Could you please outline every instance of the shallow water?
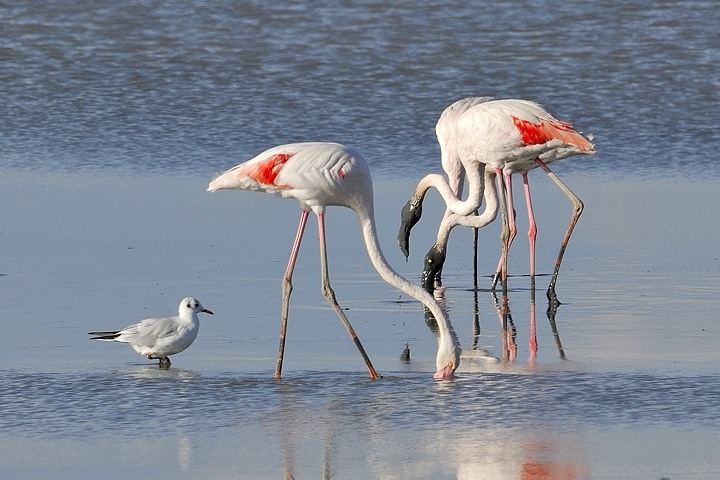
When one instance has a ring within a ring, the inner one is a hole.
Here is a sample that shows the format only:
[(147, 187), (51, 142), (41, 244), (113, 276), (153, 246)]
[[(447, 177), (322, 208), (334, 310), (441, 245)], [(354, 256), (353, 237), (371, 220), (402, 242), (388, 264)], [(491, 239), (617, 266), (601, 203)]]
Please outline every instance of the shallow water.
[[(700, 238), (687, 239), (675, 223), (663, 221), (682, 215), (683, 205), (653, 202), (646, 191), (661, 191), (711, 209), (718, 185), (710, 181), (689, 185), (666, 180), (597, 182), (597, 178), (577, 176), (573, 184), (588, 206), (567, 254), (557, 292), (564, 303), (553, 318), (547, 317), (543, 290), (548, 276), (538, 276), (535, 317), (538, 351), (532, 356), (528, 344), (532, 314), (523, 237), (513, 249), (509, 297), (514, 337), (505, 342), (492, 293), (472, 290), (469, 232), (454, 232), (444, 281), (451, 319), (464, 347), (463, 363), (454, 382), (433, 382), (435, 342), (419, 305), (379, 280), (363, 252), (355, 217), (337, 208), (328, 213), (332, 286), (383, 379), (371, 382), (355, 349), (320, 293), (315, 234), (309, 230), (297, 268), (283, 381), (273, 381), (281, 277), (299, 211), (292, 202), (252, 193), (204, 193), (202, 177), (106, 177), (18, 174), (2, 182), (2, 218), (15, 229), (3, 228), (4, 276), (0, 277), (6, 321), (0, 344), (0, 447), (4, 471), (13, 476), (75, 477), (80, 464), (88, 474), (107, 474), (109, 470), (142, 476), (162, 462), (162, 477), (277, 477), (288, 473), (301, 477), (516, 477), (534, 470), (576, 478), (649, 477), (712, 477), (719, 466), (713, 453), (720, 426), (718, 295), (720, 267), (715, 248)], [(217, 314), (203, 317), (200, 335), (191, 348), (175, 357), (170, 370), (160, 370), (125, 346), (88, 341), (86, 331), (121, 326), (144, 317), (173, 313), (180, 298), (192, 293)], [(388, 205), (401, 205), (414, 181), (376, 184), (379, 231), (389, 262), (410, 279), (419, 276), (420, 247), (431, 245), (441, 203), (428, 198), (426, 215), (414, 233), (411, 261), (406, 263), (393, 241), (398, 218)], [(540, 273), (548, 273), (567, 218), (550, 214), (554, 206), (570, 207), (549, 182), (538, 181), (536, 202), (541, 232)], [(481, 233), (481, 273), (493, 270), (498, 232), (491, 226)], [(621, 234), (623, 226), (615, 216), (628, 202), (636, 206), (623, 217), (645, 234)], [(404, 364), (398, 356), (408, 342), (412, 361)], [(696, 230), (707, 211), (699, 211), (697, 225), (686, 219), (685, 228)], [(475, 313), (481, 332), (473, 351)], [(676, 255), (682, 241), (693, 254)]]
[[(0, 339), (0, 470), (10, 478), (101, 476), (180, 478), (376, 477), (381, 478), (715, 478), (720, 466), (715, 450), (720, 433), (720, 266), (715, 206), (720, 203), (717, 118), (719, 11), (712, 2), (627, 2), (500, 4), (442, 2), (419, 10), (415, 2), (355, 2), (345, 5), (194, 2), (182, 8), (152, 1), (123, 5), (112, 3), (0, 6), (0, 133), (0, 299), (4, 331)], [(469, 231), (454, 230), (444, 274), (444, 298), (465, 352), (455, 381), (432, 381), (436, 344), (419, 305), (379, 280), (364, 252), (354, 214), (337, 208), (328, 212), (330, 264), (333, 288), (383, 379), (371, 382), (355, 349), (320, 293), (316, 232), (309, 226), (296, 270), (283, 381), (273, 381), (279, 318), (280, 283), (299, 213), (296, 204), (257, 194), (203, 191), (212, 176), (272, 145), (301, 140), (337, 140), (361, 150), (374, 172), (379, 235), (388, 261), (405, 277), (418, 281), (423, 254), (433, 241), (442, 210), (438, 195), (429, 193), (423, 221), (414, 229), (409, 263), (395, 245), (400, 210), (420, 176), (440, 169), (433, 127), (443, 108), (469, 94), (533, 99), (595, 137), (597, 156), (565, 160), (553, 167), (587, 205), (566, 255), (557, 290), (562, 304), (554, 316), (546, 314), (545, 288), (570, 211), (568, 201), (540, 172), (531, 173), (538, 224), (538, 291), (531, 303), (522, 204), (518, 209), (519, 234), (510, 256), (510, 330), (502, 331), (488, 275), (497, 263), (499, 226), (492, 224), (480, 233), (480, 291), (472, 287)], [(185, 295), (195, 295), (217, 315), (203, 318), (199, 339), (162, 371), (123, 345), (88, 341), (86, 331), (121, 327), (145, 317), (171, 315)], [(406, 343), (411, 348), (411, 362), (398, 359)]]

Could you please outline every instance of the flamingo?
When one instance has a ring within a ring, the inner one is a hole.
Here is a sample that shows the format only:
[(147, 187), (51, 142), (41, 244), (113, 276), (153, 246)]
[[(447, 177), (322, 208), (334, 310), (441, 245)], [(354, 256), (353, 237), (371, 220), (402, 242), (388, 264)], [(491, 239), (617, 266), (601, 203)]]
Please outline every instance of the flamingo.
[(356, 150), (336, 143), (311, 142), (290, 144), (270, 148), (250, 160), (235, 166), (213, 180), (207, 188), (212, 192), (222, 189), (233, 189), (259, 191), (297, 200), (301, 207), (300, 222), (282, 283), (282, 299), (280, 341), (275, 376), (279, 380), (281, 374), (292, 284), (292, 276), (304, 230), (310, 211), (316, 215), (318, 223), (323, 294), (333, 308), (358, 348), (373, 379), (379, 378), (344, 312), (339, 306), (329, 281), (324, 217), (327, 206), (340, 206), (352, 209), (359, 219), (367, 252), (375, 269), (386, 282), (423, 303), (439, 324), (439, 332), (435, 379), (450, 379), (459, 365), (460, 348), (458, 340), (447, 316), (430, 293), (397, 274), (387, 262), (381, 250), (377, 236), (374, 215), (372, 179), (367, 164)]
[[(484, 97), (475, 97), (459, 101), (471, 105), (457, 117), (447, 116), (448, 122), (455, 120), (455, 165), (460, 165), (468, 177), (469, 197), (463, 201), (453, 191), (452, 185), (439, 174), (429, 174), (419, 182), (415, 192), (402, 211), (402, 222), (398, 238), (401, 249), (407, 255), (410, 229), (420, 218), (422, 212), (421, 203), (428, 188), (435, 187), (444, 199), (449, 211), (457, 215), (455, 219), (466, 217), (479, 207), (483, 194), (489, 190), (482, 187), (481, 176), (489, 176), (488, 168), (495, 172), (501, 199), (500, 203), (503, 213), (502, 253), (493, 285), (500, 277), (505, 283), (507, 272), (507, 253), (515, 234), (515, 228), (511, 177), (513, 173), (522, 173), (529, 219), (531, 279), (534, 285), (536, 226), (533, 213), (527, 173), (534, 168), (541, 168), (573, 203), (573, 212), (570, 223), (563, 240), (547, 294), (551, 302), (557, 302), (555, 286), (564, 251), (583, 208), (582, 202), (549, 168), (546, 164), (573, 155), (595, 153), (595, 149), (589, 138), (577, 131), (568, 123), (556, 119), (536, 103), (524, 100), (488, 100)], [(437, 239), (446, 238), (453, 226), (451, 221), (444, 221)], [(487, 207), (485, 222), (491, 217)], [(485, 197), (488, 201), (493, 193), (487, 193)], [(466, 224), (473, 222), (467, 218), (462, 220)]]
[[(441, 151), (441, 165), (447, 176), (449, 185), (459, 199), (462, 195), (465, 177), (465, 171), (456, 151), (455, 131), (457, 119), (472, 106), (492, 100), (492, 97), (469, 97), (455, 102), (443, 111), (436, 125), (436, 135)], [(441, 284), (440, 278), (445, 258), (450, 231), (463, 220), (447, 207), (438, 232), (436, 242), (425, 256), (422, 284), (427, 290), (432, 292), (436, 283)], [(473, 227), (473, 251), (474, 263), (476, 268), (477, 242), (478, 229), (494, 220), (497, 213), (497, 196), (494, 190), (494, 172), (489, 170), (490, 176), (486, 175), (484, 195), (486, 202), (485, 217), (481, 219), (472, 219)], [(475, 271), (474, 283), (477, 287), (477, 272)]]
[(199, 322), (198, 313), (214, 314), (213, 312), (203, 307), (199, 301), (192, 297), (186, 297), (180, 302), (178, 316), (162, 318), (149, 318), (118, 331), (89, 332), (93, 340), (114, 341), (129, 344), (134, 350), (150, 359), (159, 359), (159, 365), (163, 367), (169, 367), (171, 363), (169, 356), (184, 351), (193, 343), (197, 336), (199, 329)]

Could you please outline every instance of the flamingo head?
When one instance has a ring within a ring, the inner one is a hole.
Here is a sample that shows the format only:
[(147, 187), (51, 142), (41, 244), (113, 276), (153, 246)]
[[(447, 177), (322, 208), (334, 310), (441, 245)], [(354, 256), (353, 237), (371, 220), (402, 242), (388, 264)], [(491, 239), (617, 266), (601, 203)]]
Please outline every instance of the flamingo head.
[(453, 342), (441, 342), (441, 343), (436, 360), (436, 371), (432, 378), (439, 380), (449, 380), (453, 378), (454, 374), (460, 363), (460, 359), (461, 349), (457, 343)]
[(401, 214), (401, 225), (397, 236), (399, 246), (406, 259), (409, 257), (409, 239), (412, 227), (420, 220), (422, 213), (422, 203), (423, 199), (414, 195), (406, 204), (402, 209)]
[(429, 293), (433, 293), (435, 289), (435, 282), (442, 271), (445, 259), (445, 249), (436, 243), (428, 252), (425, 257), (424, 268), (422, 275), (422, 285)]

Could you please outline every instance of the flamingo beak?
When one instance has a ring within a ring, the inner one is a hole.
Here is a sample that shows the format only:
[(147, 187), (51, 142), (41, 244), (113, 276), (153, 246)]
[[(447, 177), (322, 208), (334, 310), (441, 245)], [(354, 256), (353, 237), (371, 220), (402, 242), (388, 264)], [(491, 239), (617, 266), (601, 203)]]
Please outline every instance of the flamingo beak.
[(438, 369), (432, 377), (436, 380), (448, 380), (453, 378), (455, 369), (453, 363), (449, 362), (444, 368)]
[(422, 199), (417, 199), (414, 195), (401, 210), (401, 224), (397, 238), (399, 247), (406, 258), (406, 261), (409, 256), (409, 243), (411, 228), (420, 220), (422, 213)]

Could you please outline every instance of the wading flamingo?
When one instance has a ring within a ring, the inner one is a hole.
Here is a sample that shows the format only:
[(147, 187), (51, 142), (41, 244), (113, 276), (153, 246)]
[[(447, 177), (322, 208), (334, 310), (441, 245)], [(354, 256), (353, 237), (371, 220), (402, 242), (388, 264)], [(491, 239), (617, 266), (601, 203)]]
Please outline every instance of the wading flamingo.
[(150, 359), (159, 359), (159, 366), (169, 367), (171, 363), (169, 356), (184, 351), (193, 343), (197, 336), (200, 327), (198, 313), (202, 312), (213, 315), (213, 312), (203, 307), (199, 301), (191, 297), (186, 297), (180, 302), (178, 316), (162, 318), (149, 318), (118, 331), (94, 332), (89, 332), (93, 340), (113, 341), (129, 344), (134, 350)]
[[(497, 197), (494, 184), (495, 171), (489, 170), (485, 178), (485, 188), (482, 192), (486, 201), (486, 207), (482, 218), (472, 217), (463, 218), (447, 208), (440, 225), (435, 243), (425, 256), (422, 283), (425, 289), (432, 292), (436, 284), (441, 286), (441, 275), (446, 255), (450, 231), (465, 220), (465, 226), (473, 227), (473, 242), (474, 286), (477, 287), (477, 247), (478, 229), (494, 221), (497, 214)], [(455, 102), (443, 111), (436, 125), (435, 131), (441, 152), (441, 164), (447, 176), (449, 185), (458, 198), (462, 196), (465, 177), (465, 170), (457, 155), (455, 134), (457, 119), (473, 106), (484, 102), (491, 101), (493, 97), (469, 97)]]
[(339, 144), (314, 142), (290, 144), (274, 147), (220, 175), (209, 184), (208, 191), (224, 189), (255, 190), (298, 200), (302, 209), (298, 229), (282, 284), (282, 302), (280, 340), (275, 378), (280, 378), (281, 374), (292, 284), (292, 276), (305, 226), (311, 210), (317, 217), (319, 234), (322, 284), (322, 292), (341, 320), (360, 351), (373, 379), (379, 378), (343, 310), (339, 306), (329, 282), (324, 217), (327, 206), (340, 206), (352, 209), (358, 215), (368, 255), (374, 267), (385, 281), (423, 303), (439, 324), (438, 352), (436, 358), (437, 370), (433, 378), (440, 379), (452, 377), (459, 364), (460, 349), (458, 341), (448, 318), (431, 294), (397, 274), (388, 264), (381, 251), (375, 227), (372, 180), (368, 166), (357, 151)]
[[(556, 302), (555, 285), (561, 261), (570, 236), (583, 208), (582, 202), (545, 164), (573, 155), (595, 153), (594, 145), (567, 122), (559, 121), (534, 102), (510, 99), (504, 100), (482, 101), (471, 106), (456, 119), (455, 136), (455, 153), (468, 178), (469, 192), (468, 198), (464, 201), (452, 192), (452, 187), (441, 175), (433, 174), (424, 177), (419, 183), (413, 196), (403, 209), (401, 226), (398, 238), (401, 248), (407, 257), (410, 228), (419, 220), (422, 212), (421, 205), (425, 194), (429, 188), (436, 187), (445, 200), (449, 210), (461, 216), (466, 216), (479, 207), (483, 193), (480, 179), (487, 169), (495, 170), (503, 215), (502, 250), (498, 275), (505, 283), (507, 272), (507, 253), (515, 233), (514, 215), (512, 198), (511, 175), (520, 172), (523, 176), (530, 226), (528, 234), (531, 245), (531, 277), (534, 285), (534, 252), (536, 229), (530, 196), (527, 171), (539, 167), (544, 170), (573, 203), (574, 208), (569, 227), (565, 234), (547, 293), (550, 300)], [(506, 195), (506, 184), (509, 190)]]

